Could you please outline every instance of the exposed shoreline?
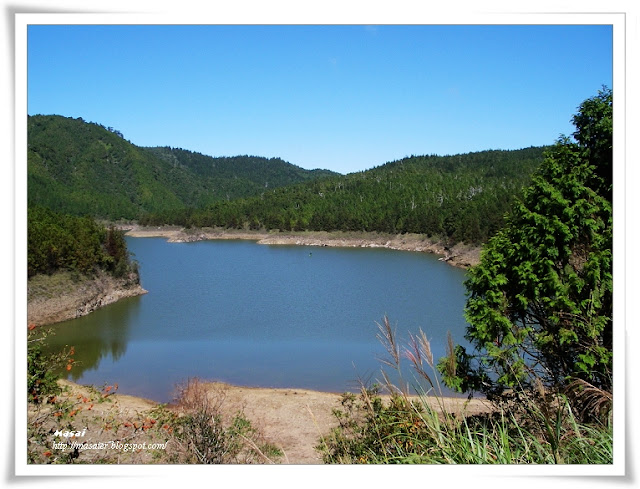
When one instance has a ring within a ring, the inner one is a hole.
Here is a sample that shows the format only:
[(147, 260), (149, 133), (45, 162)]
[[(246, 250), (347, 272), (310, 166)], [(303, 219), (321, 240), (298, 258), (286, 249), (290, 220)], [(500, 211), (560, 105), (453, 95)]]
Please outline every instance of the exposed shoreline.
[(27, 316), (28, 324), (39, 326), (48, 325), (85, 316), (100, 308), (125, 298), (138, 296), (147, 293), (135, 279), (117, 279), (105, 273), (101, 273), (90, 279), (75, 280), (69, 273), (60, 272), (51, 276), (36, 276), (29, 280), (27, 296)]
[(199, 229), (186, 229), (174, 226), (152, 226), (124, 225), (119, 227), (129, 236), (138, 238), (149, 237), (164, 237), (170, 242), (181, 243), (208, 240), (253, 240), (259, 244), (274, 245), (294, 245), (340, 247), (385, 248), (395, 250), (432, 253), (440, 256), (440, 260), (456, 267), (466, 269), (479, 263), (481, 247), (467, 245), (460, 243), (453, 246), (448, 246), (440, 241), (429, 238), (424, 235), (412, 234), (400, 234), (396, 235), (376, 233), (358, 232), (278, 232), (250, 231), (207, 228)]

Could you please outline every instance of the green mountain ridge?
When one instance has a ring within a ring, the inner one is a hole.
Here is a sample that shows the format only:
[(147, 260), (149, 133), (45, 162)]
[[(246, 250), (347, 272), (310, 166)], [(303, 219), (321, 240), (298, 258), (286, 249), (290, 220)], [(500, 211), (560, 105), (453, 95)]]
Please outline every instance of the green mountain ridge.
[(216, 158), (181, 149), (139, 147), (125, 140), (119, 132), (101, 125), (56, 115), (38, 115), (28, 117), (28, 203), (75, 215), (86, 215), (113, 220), (124, 219), (136, 219), (148, 213), (163, 212), (189, 207), (201, 207), (219, 200), (227, 200), (255, 195), (265, 189), (288, 185), (336, 174), (327, 170), (305, 170), (280, 159), (246, 156)]

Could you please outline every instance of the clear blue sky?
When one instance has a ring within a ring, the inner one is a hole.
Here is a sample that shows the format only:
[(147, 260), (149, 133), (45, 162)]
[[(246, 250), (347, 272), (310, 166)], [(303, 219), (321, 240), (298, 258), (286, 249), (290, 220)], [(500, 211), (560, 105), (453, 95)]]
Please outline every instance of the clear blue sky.
[(343, 173), (363, 170), (412, 154), (453, 154), (490, 149), (512, 149), (553, 143), (561, 134), (570, 135), (573, 130), (570, 120), (578, 105), (605, 85), (612, 87), (612, 28), (608, 26), (210, 26), (30, 26), (28, 32), (28, 114), (57, 114), (113, 126), (135, 145), (180, 147), (213, 156), (250, 155), (278, 157), (304, 168), (326, 168)]

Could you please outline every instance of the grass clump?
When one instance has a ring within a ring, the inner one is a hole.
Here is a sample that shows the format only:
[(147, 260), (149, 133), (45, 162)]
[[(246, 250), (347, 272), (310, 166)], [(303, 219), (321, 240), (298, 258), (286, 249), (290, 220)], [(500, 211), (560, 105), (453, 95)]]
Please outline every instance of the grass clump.
[(495, 401), (486, 412), (470, 412), (468, 402), (454, 410), (442, 394), (429, 342), (423, 332), (410, 338), (409, 345), (402, 350), (385, 316), (379, 335), (391, 358), (383, 362), (400, 372), (400, 358), (408, 358), (415, 373), (413, 386), (417, 394), (411, 394), (401, 381), (393, 384), (383, 370), (383, 385), (363, 386), (359, 395), (347, 393), (342, 396), (341, 407), (333, 412), (339, 424), (317, 447), (326, 463), (370, 464), (395, 463), (456, 464), (611, 464), (613, 460), (611, 411), (606, 409), (606, 401), (596, 403), (601, 416), (585, 421), (585, 417), (573, 411), (569, 396), (542, 392), (519, 392), (510, 399), (504, 398)]

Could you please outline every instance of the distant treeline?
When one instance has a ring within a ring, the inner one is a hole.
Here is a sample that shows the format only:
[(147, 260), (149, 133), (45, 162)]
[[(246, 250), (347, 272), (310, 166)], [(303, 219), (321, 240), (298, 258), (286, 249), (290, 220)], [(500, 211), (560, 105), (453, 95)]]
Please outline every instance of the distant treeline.
[(386, 164), (368, 171), (320, 179), (300, 184), (273, 189), (265, 189), (259, 196), (213, 203), (202, 209), (179, 209), (150, 213), (140, 219), (141, 224), (152, 225), (174, 224), (189, 227), (215, 227), (299, 231), (303, 230), (318, 231), (372, 231), (388, 233), (416, 233), (442, 236), (452, 240), (474, 243), (483, 242), (501, 227), (504, 215), (542, 161), (545, 148), (532, 147), (515, 151), (487, 151), (451, 156), (414, 156)]
[(88, 276), (100, 270), (105, 271), (116, 277), (123, 277), (132, 272), (137, 273), (137, 267), (130, 260), (123, 232), (113, 228), (106, 228), (89, 217), (77, 217), (58, 213), (42, 207), (29, 207), (28, 212), (28, 278), (38, 274), (50, 274), (62, 270), (78, 272)]

